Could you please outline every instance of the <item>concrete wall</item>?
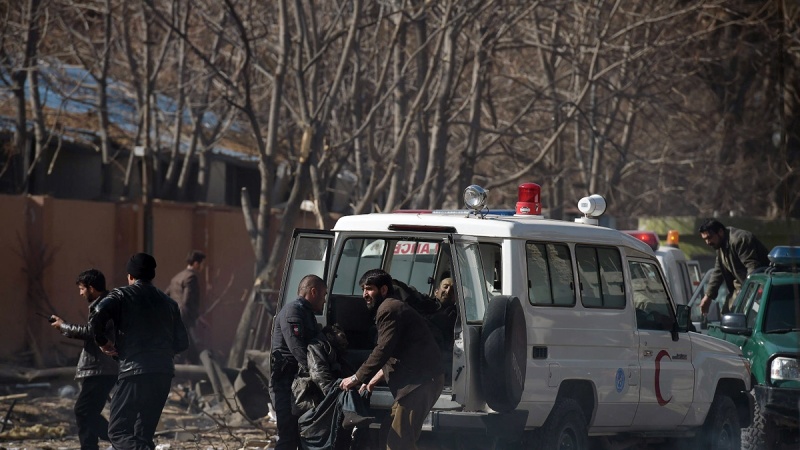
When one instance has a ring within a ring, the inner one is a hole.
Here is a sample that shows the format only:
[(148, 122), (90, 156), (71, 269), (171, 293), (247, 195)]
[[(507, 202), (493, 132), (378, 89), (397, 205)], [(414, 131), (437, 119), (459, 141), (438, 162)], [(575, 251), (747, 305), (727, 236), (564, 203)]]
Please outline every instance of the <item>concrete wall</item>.
[[(4, 313), (0, 316), (0, 361), (6, 361), (14, 351), (22, 350), (28, 335), (28, 328), (34, 325), (33, 320), (29, 318), (28, 308), (25, 307), (25, 298), (27, 290), (26, 274), (23, 272), (24, 260), (20, 250), (28, 235), (25, 225), (27, 199), (23, 197), (16, 197), (0, 196), (0, 262), (0, 304)], [(40, 318), (37, 322), (44, 320)]]
[[(0, 195), (0, 298), (4, 313), (0, 317), (0, 364), (49, 367), (75, 363), (83, 342), (62, 337), (37, 312), (48, 314), (54, 312), (70, 322), (86, 323), (86, 302), (79, 297), (75, 279), (82, 270), (95, 267), (105, 273), (109, 288), (126, 284), (125, 267), (129, 256), (142, 248), (142, 207), (133, 203), (108, 203), (59, 199), (37, 196), (28, 197)], [(164, 290), (173, 275), (184, 268), (186, 255), (192, 248), (204, 251), (208, 257), (203, 281), (204, 289), (201, 307), (209, 326), (199, 330), (203, 343), (223, 361), (227, 358), (253, 279), (254, 259), (240, 209), (229, 207), (156, 202), (153, 207), (154, 255), (158, 264), (154, 284)]]

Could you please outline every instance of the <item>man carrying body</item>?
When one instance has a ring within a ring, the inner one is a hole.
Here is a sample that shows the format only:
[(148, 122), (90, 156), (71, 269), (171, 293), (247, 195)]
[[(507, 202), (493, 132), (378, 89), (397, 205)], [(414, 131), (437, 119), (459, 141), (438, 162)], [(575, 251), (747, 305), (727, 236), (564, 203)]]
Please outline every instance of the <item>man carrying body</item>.
[(377, 383), (385, 379), (394, 398), (391, 414), (391, 427), (388, 431), (386, 448), (396, 450), (416, 449), (416, 444), (425, 418), (442, 392), (444, 377), (439, 365), (431, 362), (441, 360), (440, 351), (423, 317), (406, 303), (393, 297), (394, 293), (391, 276), (383, 270), (373, 269), (363, 275), (360, 282), (368, 309), (374, 311), (378, 334), (377, 344), (367, 359), (352, 377), (342, 380), (340, 388), (344, 390), (355, 388), (364, 383), (368, 383), (362, 388), (371, 392)]
[(181, 316), (189, 338), (189, 348), (186, 353), (186, 361), (191, 364), (199, 364), (199, 350), (197, 346), (197, 338), (195, 327), (200, 316), (200, 300), (201, 290), (198, 276), (202, 270), (206, 256), (202, 251), (194, 250), (186, 256), (187, 267), (173, 277), (165, 293), (175, 300), (179, 305)]
[(307, 275), (299, 282), (298, 299), (285, 305), (275, 317), (271, 345), (270, 395), (276, 415), (277, 421), (278, 440), (276, 450), (296, 449), (299, 443), (298, 417), (292, 414), (291, 385), (299, 370), (308, 373), (307, 360), (307, 348), (311, 341), (318, 333), (315, 313), (321, 313), (326, 299), (327, 287), (323, 279), (315, 275)]
[[(74, 409), (81, 450), (98, 450), (98, 438), (109, 442), (108, 429), (108, 421), (101, 415), (109, 395), (117, 380), (118, 363), (101, 351), (87, 325), (68, 324), (59, 317), (53, 314), (51, 326), (68, 338), (81, 339), (84, 343), (77, 366), (75, 379), (79, 381), (81, 388)], [(76, 281), (79, 288), (79, 293), (89, 304), (89, 313), (93, 312), (98, 303), (107, 293), (104, 275), (97, 269), (89, 269), (80, 273)], [(113, 326), (109, 332), (113, 334)]]
[(717, 297), (718, 291), (723, 282), (728, 286), (728, 296), (721, 312), (724, 313), (730, 311), (733, 306), (732, 302), (748, 275), (760, 267), (765, 267), (769, 265), (768, 250), (751, 232), (726, 226), (714, 219), (706, 219), (699, 227), (700, 237), (716, 251), (715, 264), (713, 271), (700, 306), (703, 314), (707, 314), (712, 301)]
[[(99, 302), (95, 310), (90, 314), (89, 327), (98, 345), (107, 355), (118, 356), (120, 363), (120, 371), (115, 394), (112, 399), (108, 433), (115, 450), (153, 450), (155, 446), (153, 437), (169, 392), (174, 374), (173, 357), (188, 347), (188, 340), (177, 303), (153, 285), (152, 280), (155, 276), (156, 261), (150, 254), (139, 253), (132, 256), (127, 264), (128, 286), (114, 289)], [(111, 319), (116, 331), (114, 340), (109, 340), (105, 335), (105, 325)]]

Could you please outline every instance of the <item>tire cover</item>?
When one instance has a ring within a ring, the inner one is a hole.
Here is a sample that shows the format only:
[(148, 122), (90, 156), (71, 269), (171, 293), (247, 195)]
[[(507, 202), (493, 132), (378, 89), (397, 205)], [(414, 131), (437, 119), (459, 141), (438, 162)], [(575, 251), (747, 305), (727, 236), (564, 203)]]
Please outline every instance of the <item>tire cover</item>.
[(524, 386), (526, 375), (527, 332), (524, 312), (520, 300), (513, 296), (495, 296), (489, 303), (484, 319), (481, 335), (481, 362), (480, 373), (481, 385), (487, 405), (494, 410), (500, 412), (509, 412), (514, 410), (519, 404)]

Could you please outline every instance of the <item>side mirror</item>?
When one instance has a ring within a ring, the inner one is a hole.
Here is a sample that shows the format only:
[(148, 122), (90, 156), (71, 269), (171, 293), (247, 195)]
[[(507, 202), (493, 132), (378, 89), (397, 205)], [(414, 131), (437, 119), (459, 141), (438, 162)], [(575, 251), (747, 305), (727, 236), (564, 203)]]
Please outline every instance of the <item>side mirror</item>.
[(752, 330), (747, 327), (747, 322), (745, 314), (739, 313), (730, 313), (722, 315), (720, 322), (720, 328), (724, 333), (747, 336), (752, 336)]

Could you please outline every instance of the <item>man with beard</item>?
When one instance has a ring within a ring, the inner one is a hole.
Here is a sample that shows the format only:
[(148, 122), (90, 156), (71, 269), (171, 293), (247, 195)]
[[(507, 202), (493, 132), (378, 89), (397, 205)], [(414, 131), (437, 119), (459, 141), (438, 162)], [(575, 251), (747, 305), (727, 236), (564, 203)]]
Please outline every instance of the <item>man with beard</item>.
[(715, 219), (707, 219), (699, 226), (699, 233), (701, 238), (716, 251), (715, 265), (704, 296), (701, 301), (701, 310), (703, 314), (707, 314), (712, 301), (717, 297), (719, 287), (724, 282), (728, 289), (728, 295), (721, 312), (726, 314), (732, 307), (732, 302), (748, 275), (757, 269), (769, 265), (768, 250), (751, 232), (731, 227), (726, 227), (720, 222)]
[(419, 438), (424, 420), (442, 391), (444, 378), (439, 364), (432, 364), (431, 361), (441, 361), (441, 353), (424, 319), (417, 311), (406, 303), (395, 298), (391, 275), (382, 270), (374, 269), (366, 272), (359, 281), (367, 308), (374, 312), (378, 335), (377, 344), (367, 359), (352, 377), (343, 379), (339, 388), (346, 390), (358, 387), (363, 383), (367, 384), (361, 388), (371, 392), (379, 381), (385, 380), (394, 397), (391, 413), (390, 427), (386, 432), (386, 448), (397, 450), (416, 449), (416, 443)]
[[(84, 341), (83, 349), (80, 355), (75, 376), (81, 387), (74, 409), (81, 450), (98, 450), (98, 439), (109, 441), (108, 432), (108, 421), (103, 417), (102, 412), (111, 391), (117, 380), (118, 364), (114, 359), (101, 351), (87, 325), (68, 324), (56, 315), (52, 315), (51, 326), (67, 337)], [(98, 269), (89, 269), (80, 273), (76, 281), (80, 294), (89, 304), (89, 312), (94, 311), (100, 299), (107, 294), (105, 277)], [(113, 324), (108, 322), (106, 335), (113, 336)]]

